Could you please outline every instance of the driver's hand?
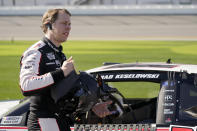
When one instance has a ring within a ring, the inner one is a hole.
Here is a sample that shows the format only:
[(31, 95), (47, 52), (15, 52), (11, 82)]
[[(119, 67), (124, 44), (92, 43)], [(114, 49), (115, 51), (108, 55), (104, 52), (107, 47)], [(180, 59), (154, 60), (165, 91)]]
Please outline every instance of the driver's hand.
[(108, 102), (103, 102), (95, 104), (93, 108), (92, 109), (92, 110), (98, 117), (103, 118), (107, 116), (112, 114), (112, 113), (110, 110), (109, 112), (108, 105), (112, 104), (112, 101), (106, 101)]
[(74, 60), (72, 59), (72, 55), (70, 58), (63, 62), (61, 69), (63, 70), (65, 78), (68, 74), (70, 74), (74, 69), (75, 71), (74, 66)]

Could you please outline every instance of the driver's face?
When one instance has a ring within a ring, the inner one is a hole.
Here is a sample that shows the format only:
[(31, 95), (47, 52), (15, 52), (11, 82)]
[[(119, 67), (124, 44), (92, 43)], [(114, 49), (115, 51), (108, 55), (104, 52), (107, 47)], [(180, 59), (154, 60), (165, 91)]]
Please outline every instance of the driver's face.
[(54, 38), (56, 42), (57, 41), (59, 43), (65, 42), (67, 39), (71, 29), (71, 25), (70, 16), (64, 12), (62, 11), (61, 10), (58, 14), (58, 18), (57, 19), (52, 25)]

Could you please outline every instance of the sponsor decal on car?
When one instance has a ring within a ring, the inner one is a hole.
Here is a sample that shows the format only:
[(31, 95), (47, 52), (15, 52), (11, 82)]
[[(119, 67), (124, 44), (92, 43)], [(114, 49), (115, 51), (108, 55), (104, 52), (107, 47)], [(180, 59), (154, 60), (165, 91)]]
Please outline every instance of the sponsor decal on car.
[(196, 127), (188, 126), (172, 125), (170, 125), (170, 131), (196, 131)]
[(5, 125), (14, 124), (20, 124), (22, 120), (23, 116), (7, 116), (2, 118), (1, 124)]

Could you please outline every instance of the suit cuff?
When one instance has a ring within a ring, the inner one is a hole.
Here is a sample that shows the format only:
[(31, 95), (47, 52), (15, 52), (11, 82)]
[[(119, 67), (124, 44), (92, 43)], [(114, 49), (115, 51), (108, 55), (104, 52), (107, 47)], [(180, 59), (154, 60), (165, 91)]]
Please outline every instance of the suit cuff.
[(53, 78), (55, 84), (56, 83), (57, 83), (65, 78), (64, 75), (63, 70), (62, 69), (58, 69), (58, 70), (50, 72)]

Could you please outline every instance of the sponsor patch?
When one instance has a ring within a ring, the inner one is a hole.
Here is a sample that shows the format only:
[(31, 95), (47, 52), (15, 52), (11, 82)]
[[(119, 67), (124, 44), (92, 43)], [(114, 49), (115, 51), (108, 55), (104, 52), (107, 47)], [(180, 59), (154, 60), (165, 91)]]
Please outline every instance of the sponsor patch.
[(172, 101), (173, 100), (173, 96), (171, 95), (165, 95), (164, 97), (165, 101)]
[(47, 53), (46, 55), (49, 60), (54, 60), (55, 58), (55, 56), (53, 52), (49, 52), (51, 53)]
[(167, 90), (163, 90), (163, 92), (175, 92), (175, 90), (169, 90), (165, 89)]
[(53, 65), (57, 63), (54, 62), (48, 62), (50, 63), (46, 63), (46, 65)]
[(166, 106), (174, 106), (174, 103), (164, 103), (161, 105)]
[(5, 125), (14, 124), (20, 124), (22, 120), (23, 116), (7, 116), (2, 118), (1, 124)]
[(173, 114), (173, 111), (170, 109), (164, 109), (164, 114), (169, 114), (167, 115), (172, 114)]
[(28, 69), (32, 68), (32, 66), (25, 66), (24, 69)]
[(171, 123), (172, 122), (171, 118), (166, 118), (165, 121), (167, 123)]

